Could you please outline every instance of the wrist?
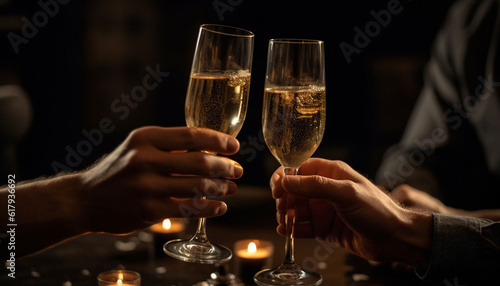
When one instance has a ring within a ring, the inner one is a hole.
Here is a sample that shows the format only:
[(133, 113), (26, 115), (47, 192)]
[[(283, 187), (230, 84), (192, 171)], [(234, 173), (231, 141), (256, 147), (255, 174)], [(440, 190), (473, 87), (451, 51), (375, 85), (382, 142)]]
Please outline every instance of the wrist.
[[(17, 254), (21, 256), (33, 253), (51, 246), (67, 239), (81, 235), (87, 232), (83, 223), (84, 216), (81, 205), (79, 192), (80, 186), (79, 174), (69, 174), (46, 179), (20, 183), (16, 188), (16, 221), (19, 227), (19, 234), (15, 237), (19, 240), (19, 244), (24, 246)], [(36, 237), (34, 242), (32, 237)]]
[(54, 194), (51, 194), (57, 202), (60, 210), (58, 220), (66, 230), (67, 233), (71, 236), (77, 236), (88, 232), (84, 211), (82, 192), (83, 187), (81, 175), (80, 173), (70, 173), (72, 174), (63, 175), (52, 179), (48, 183), (52, 189), (56, 190)]
[(392, 256), (392, 260), (400, 262), (420, 268), (426, 268), (429, 263), (432, 247), (433, 221), (432, 214), (403, 209), (403, 215), (401, 220), (398, 224), (391, 240), (390, 256)]

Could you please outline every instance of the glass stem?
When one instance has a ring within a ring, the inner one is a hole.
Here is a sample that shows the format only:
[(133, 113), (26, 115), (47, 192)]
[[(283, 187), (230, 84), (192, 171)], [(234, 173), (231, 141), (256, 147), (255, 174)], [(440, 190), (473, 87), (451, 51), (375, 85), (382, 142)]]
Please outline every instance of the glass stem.
[[(189, 241), (194, 242), (202, 244), (210, 244), (208, 237), (206, 233), (206, 218), (201, 217), (198, 221), (198, 224), (196, 232), (192, 238)], [(203, 153), (210, 154), (215, 156), (218, 154), (217, 153), (206, 151), (202, 151)], [(201, 197), (201, 199), (206, 199), (206, 197)]]
[[(294, 249), (294, 233), (293, 235), (294, 229), (295, 218), (294, 207), (294, 200), (292, 196), (288, 196), (287, 201), (287, 210), (285, 218), (286, 235), (285, 250), (285, 259), (283, 263), (284, 266), (295, 266)], [(293, 175), (297, 175), (298, 169), (294, 168), (285, 168), (284, 171), (285, 176)]]
[[(191, 239), (191, 241), (206, 244), (204, 243), (208, 244), (210, 243), (207, 236), (206, 231), (206, 218), (203, 217), (198, 220), (198, 224), (197, 229), (195, 234)], [(207, 197), (203, 197), (203, 199), (205, 198)]]

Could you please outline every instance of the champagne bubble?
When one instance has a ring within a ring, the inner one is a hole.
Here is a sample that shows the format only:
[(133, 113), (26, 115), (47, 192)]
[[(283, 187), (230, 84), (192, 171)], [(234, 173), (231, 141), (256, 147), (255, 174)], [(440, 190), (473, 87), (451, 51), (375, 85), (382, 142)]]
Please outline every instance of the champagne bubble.
[(244, 70), (241, 70), (237, 71), (227, 71), (223, 73), (228, 76), (229, 76), (229, 80), (230, 79), (227, 86), (234, 87), (244, 86), (250, 78), (251, 75), (249, 71)]

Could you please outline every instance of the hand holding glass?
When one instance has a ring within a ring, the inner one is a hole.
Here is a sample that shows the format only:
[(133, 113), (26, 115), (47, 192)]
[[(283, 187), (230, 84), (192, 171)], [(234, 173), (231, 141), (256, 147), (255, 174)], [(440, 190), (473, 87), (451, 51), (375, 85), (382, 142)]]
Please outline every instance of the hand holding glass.
[[(236, 136), (242, 127), (246, 114), (250, 82), (254, 36), (252, 32), (238, 28), (220, 25), (201, 25), (193, 61), (185, 105), (185, 118), (188, 127), (208, 128)], [(196, 233), (190, 240), (176, 240), (168, 242), (164, 245), (164, 252), (173, 257), (188, 262), (194, 262), (206, 264), (222, 263), (231, 259), (232, 255), (231, 251), (226, 247), (210, 243), (206, 233), (206, 218), (200, 218)]]
[[(263, 130), (266, 143), (271, 152), (284, 168), (285, 175), (296, 175), (300, 166), (304, 162), (315, 152), (321, 141), (324, 133), (326, 113), (326, 103), (324, 45), (323, 41), (291, 39), (274, 39), (269, 41), (263, 112)], [(285, 259), (281, 266), (276, 269), (259, 271), (253, 278), (258, 285), (319, 285), (322, 281), (321, 275), (304, 271), (296, 264), (294, 256), (294, 240), (293, 231), (295, 218), (293, 206), (297, 203), (290, 195), (287, 199), (287, 212), (285, 220), (286, 228)]]

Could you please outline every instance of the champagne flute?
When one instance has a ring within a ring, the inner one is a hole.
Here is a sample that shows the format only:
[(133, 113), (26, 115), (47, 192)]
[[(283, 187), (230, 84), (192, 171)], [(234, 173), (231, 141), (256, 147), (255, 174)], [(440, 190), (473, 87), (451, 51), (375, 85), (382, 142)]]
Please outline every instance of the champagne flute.
[[(200, 27), (197, 44), (193, 60), (190, 79), (185, 104), (185, 117), (187, 126), (192, 127), (207, 128), (236, 136), (242, 127), (246, 114), (250, 83), (254, 36), (252, 32), (239, 28), (221, 25), (205, 24)], [(232, 253), (229, 249), (223, 246), (211, 243), (208, 239), (206, 231), (206, 218), (200, 218), (195, 235), (189, 240), (175, 240), (167, 242), (164, 246), (165, 253), (182, 261), (209, 264), (222, 263), (231, 259)]]
[[(326, 104), (324, 45), (323, 41), (295, 39), (272, 39), (269, 43), (263, 112), (263, 132), (266, 143), (271, 152), (284, 168), (285, 176), (296, 175), (300, 166), (304, 162), (315, 152), (321, 141), (324, 133), (326, 114)], [(296, 264), (294, 254), (294, 236), (293, 232), (295, 220), (294, 205), (300, 203), (291, 196), (287, 196), (287, 212), (285, 216), (286, 234), (284, 263), (276, 269), (259, 271), (254, 277), (254, 281), (259, 285), (319, 285), (322, 281), (321, 275), (317, 273), (306, 272)]]

